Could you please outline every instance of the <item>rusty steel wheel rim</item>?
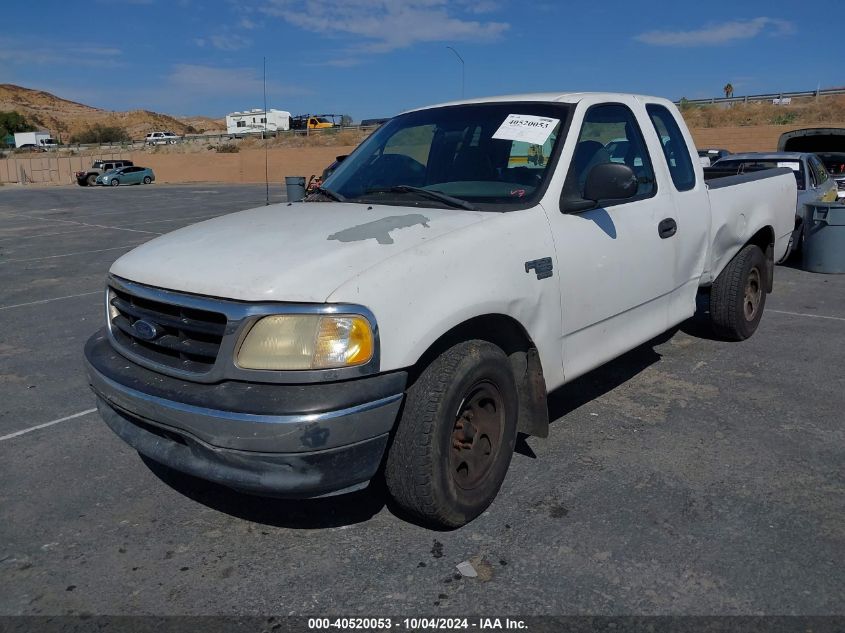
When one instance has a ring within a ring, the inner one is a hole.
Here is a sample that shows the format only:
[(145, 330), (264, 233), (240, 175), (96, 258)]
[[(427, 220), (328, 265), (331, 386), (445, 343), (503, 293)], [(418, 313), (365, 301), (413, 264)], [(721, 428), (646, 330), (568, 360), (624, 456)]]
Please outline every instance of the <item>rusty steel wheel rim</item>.
[(504, 400), (497, 386), (488, 381), (479, 381), (469, 388), (458, 409), (450, 440), (450, 469), (453, 480), (458, 487), (469, 490), (476, 487), (482, 483), (494, 464), (499, 451), (505, 420)]
[(748, 321), (753, 321), (758, 312), (763, 292), (762, 288), (760, 272), (758, 268), (755, 267), (750, 270), (746, 283), (743, 304), (744, 317)]

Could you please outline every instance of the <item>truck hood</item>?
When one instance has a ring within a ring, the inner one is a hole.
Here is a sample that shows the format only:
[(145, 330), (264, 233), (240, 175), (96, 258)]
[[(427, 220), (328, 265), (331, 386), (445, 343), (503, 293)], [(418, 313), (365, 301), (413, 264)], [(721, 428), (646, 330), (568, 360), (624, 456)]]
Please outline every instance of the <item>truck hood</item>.
[(129, 280), (162, 288), (216, 297), (250, 301), (324, 302), (333, 290), (357, 274), (404, 251), (441, 236), (490, 218), (497, 214), (465, 210), (326, 202), (309, 202), (272, 205), (230, 214), (186, 227), (147, 242), (118, 259), (111, 267), (111, 273)]

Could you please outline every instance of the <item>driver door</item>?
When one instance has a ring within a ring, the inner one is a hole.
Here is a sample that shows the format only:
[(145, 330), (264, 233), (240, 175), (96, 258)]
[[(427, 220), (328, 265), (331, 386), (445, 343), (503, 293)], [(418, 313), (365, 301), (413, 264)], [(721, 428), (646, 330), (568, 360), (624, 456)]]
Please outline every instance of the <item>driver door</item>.
[[(576, 213), (567, 213), (557, 209), (547, 209), (556, 248), (562, 308), (562, 357), (567, 381), (586, 372), (665, 331), (668, 326), (669, 307), (674, 285), (676, 240), (660, 227), (671, 226), (675, 212), (671, 192), (658, 190), (651, 159), (636, 116), (626, 104), (599, 104), (588, 109), (581, 128), (561, 199), (583, 198), (587, 174), (597, 164), (622, 161), (633, 170), (639, 181), (637, 193), (628, 200), (600, 202), (596, 208)], [(610, 143), (627, 148), (620, 160), (612, 156), (606, 147)]]

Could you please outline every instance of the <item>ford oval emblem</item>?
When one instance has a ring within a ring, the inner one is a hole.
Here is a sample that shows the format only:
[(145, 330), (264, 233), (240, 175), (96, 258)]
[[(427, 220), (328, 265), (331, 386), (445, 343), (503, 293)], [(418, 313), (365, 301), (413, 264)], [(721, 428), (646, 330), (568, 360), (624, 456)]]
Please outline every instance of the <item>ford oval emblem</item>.
[(133, 323), (132, 328), (136, 336), (144, 340), (153, 340), (160, 334), (156, 324), (145, 320), (138, 320)]

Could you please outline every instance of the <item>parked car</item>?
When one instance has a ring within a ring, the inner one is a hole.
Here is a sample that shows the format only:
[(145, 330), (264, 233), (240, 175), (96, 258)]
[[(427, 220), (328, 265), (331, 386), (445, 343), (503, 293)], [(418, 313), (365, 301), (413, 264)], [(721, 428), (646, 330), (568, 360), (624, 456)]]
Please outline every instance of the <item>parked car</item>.
[(831, 177), (836, 181), (837, 187), (837, 195), (839, 199), (845, 198), (845, 152), (817, 152), (816, 154), (821, 160)]
[(102, 185), (117, 186), (124, 184), (151, 184), (155, 179), (152, 169), (138, 166), (126, 166), (105, 173), (96, 178), (96, 184)]
[(174, 144), (179, 141), (181, 137), (169, 131), (159, 131), (148, 133), (145, 138), (145, 144), (153, 145), (164, 144)]
[[(349, 155), (309, 200), (227, 214), (151, 240), (115, 261), (106, 280), (106, 325), (85, 346), (86, 367), (102, 418), (117, 435), (152, 462), (242, 491), (282, 497), (313, 497), (359, 489), (382, 472), (389, 492), (401, 508), (431, 525), (454, 527), (471, 521), (489, 506), (503, 483), (519, 432), (544, 437), (550, 432), (547, 393), (649, 340), (694, 315), (699, 293), (709, 295), (709, 318), (718, 336), (740, 341), (754, 335), (773, 285), (774, 261), (785, 253), (794, 224), (796, 181), (785, 169), (705, 182), (690, 135), (678, 109), (667, 99), (625, 94), (569, 93), (520, 95), (423, 108), (398, 115), (379, 128)], [(601, 140), (623, 134), (631, 145), (623, 163), (614, 163)], [(541, 146), (548, 160), (526, 163), (530, 146)]]
[(775, 152), (767, 153), (758, 152), (733, 154), (717, 161), (712, 167), (705, 169), (706, 177), (718, 177), (755, 172), (776, 168), (789, 168), (795, 177), (797, 188), (797, 196), (794, 229), (789, 252), (802, 250), (809, 221), (809, 210), (807, 204), (820, 201), (827, 202), (835, 201), (837, 196), (836, 181), (830, 176), (819, 158), (814, 153), (791, 152)]
[(93, 161), (92, 166), (87, 170), (75, 172), (75, 177), (79, 186), (95, 186), (98, 177), (106, 172), (114, 170), (119, 168), (134, 165), (131, 160), (97, 160)]
[(37, 146), (34, 144), (27, 143), (21, 145), (16, 148), (18, 152), (47, 152), (48, 150), (44, 147)]
[(839, 199), (845, 198), (845, 128), (807, 128), (788, 131), (780, 136), (778, 144), (778, 151), (790, 151), (813, 152), (819, 156), (830, 174), (836, 180)]

